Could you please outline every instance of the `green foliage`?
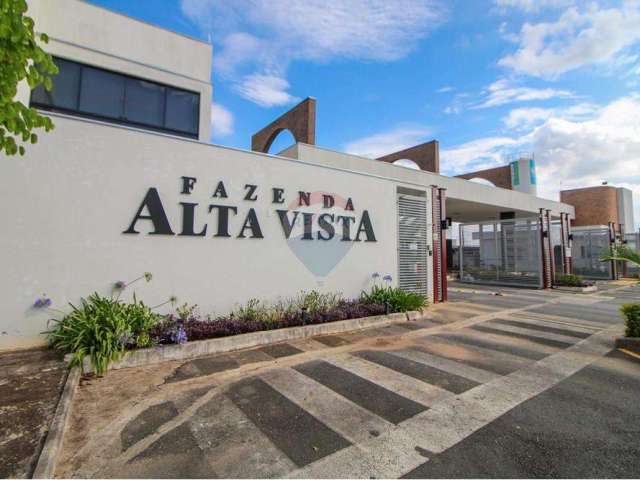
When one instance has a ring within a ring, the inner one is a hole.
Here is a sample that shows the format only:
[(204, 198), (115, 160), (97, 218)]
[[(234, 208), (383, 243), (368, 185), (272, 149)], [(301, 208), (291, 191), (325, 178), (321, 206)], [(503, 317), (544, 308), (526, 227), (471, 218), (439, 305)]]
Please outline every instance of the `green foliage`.
[(427, 302), (425, 297), (415, 293), (406, 291), (399, 288), (386, 287), (375, 285), (370, 292), (361, 292), (361, 300), (365, 303), (388, 305), (391, 312), (404, 312), (423, 308)]
[(307, 312), (312, 314), (326, 311), (336, 306), (342, 299), (342, 295), (339, 293), (325, 293), (323, 294), (317, 291), (313, 290), (308, 292), (302, 291), (292, 302), (294, 306), (301, 310), (305, 309)]
[(622, 305), (621, 310), (622, 313), (625, 317), (625, 327), (626, 325), (625, 335), (628, 337), (640, 337), (640, 303), (631, 303)]
[(613, 246), (610, 251), (606, 254), (601, 257), (601, 261), (625, 261), (633, 264), (640, 267), (640, 251), (634, 250), (629, 247), (625, 245)]
[(33, 19), (25, 15), (27, 8), (26, 0), (0, 0), (0, 147), (0, 152), (4, 151), (7, 155), (24, 154), (26, 149), (15, 140), (36, 144), (38, 137), (32, 131), (37, 128), (43, 128), (48, 132), (54, 127), (50, 118), (40, 115), (34, 108), (30, 108), (15, 100), (18, 84), (25, 79), (32, 90), (42, 84), (47, 91), (52, 89), (51, 75), (57, 74), (58, 70), (51, 57), (37, 43), (37, 38), (44, 43), (48, 43), (48, 37), (44, 34), (35, 35)]
[(196, 304), (191, 305), (186, 303), (176, 307), (176, 315), (178, 319), (182, 320), (186, 320), (196, 315), (198, 310), (198, 305)]
[(148, 307), (134, 297), (132, 304), (94, 293), (85, 299), (83, 298), (79, 307), (71, 305), (72, 311), (59, 320), (51, 320), (56, 324), (47, 334), (51, 346), (62, 353), (74, 355), (70, 365), (81, 365), (84, 357), (89, 354), (92, 367), (95, 373), (100, 374), (104, 373), (110, 363), (119, 359), (127, 346), (134, 346), (139, 348), (148, 347), (153, 343), (149, 334), (150, 329), (158, 322), (161, 316), (152, 312)]
[(260, 321), (268, 323), (276, 322), (282, 320), (286, 315), (304, 310), (310, 314), (324, 313), (328, 311), (339, 304), (342, 299), (341, 293), (321, 293), (313, 290), (308, 292), (303, 291), (298, 295), (291, 299), (281, 300), (273, 304), (266, 303), (254, 298), (249, 300), (246, 304), (235, 310), (232, 316), (250, 321)]
[(556, 274), (555, 284), (561, 286), (579, 287), (584, 286), (584, 281), (583, 277), (579, 275), (569, 274)]

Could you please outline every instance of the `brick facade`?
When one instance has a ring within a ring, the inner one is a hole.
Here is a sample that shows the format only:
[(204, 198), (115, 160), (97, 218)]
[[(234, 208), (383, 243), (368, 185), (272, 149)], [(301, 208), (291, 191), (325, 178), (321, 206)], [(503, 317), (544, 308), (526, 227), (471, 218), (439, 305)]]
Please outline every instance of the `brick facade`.
[(311, 145), (315, 145), (316, 135), (316, 99), (309, 97), (282, 115), (265, 127), (251, 137), (251, 150), (267, 154), (271, 145), (280, 132), (286, 129), (290, 131), (294, 138), (296, 143), (305, 143)]
[(618, 214), (617, 189), (612, 186), (599, 186), (569, 190), (560, 191), (560, 201), (574, 206), (575, 210), (575, 218), (572, 222), (572, 226), (581, 226), (608, 225), (610, 221), (617, 225), (619, 222)]
[(509, 164), (505, 166), (499, 167), (458, 175), (457, 178), (461, 178), (469, 180), (475, 178), (481, 178), (489, 181), (497, 187), (513, 190), (512, 183), (511, 168)]
[(427, 171), (435, 173), (439, 173), (439, 144), (437, 140), (428, 142), (377, 158), (377, 160), (390, 163), (402, 159), (406, 159), (414, 161), (419, 166), (421, 170)]

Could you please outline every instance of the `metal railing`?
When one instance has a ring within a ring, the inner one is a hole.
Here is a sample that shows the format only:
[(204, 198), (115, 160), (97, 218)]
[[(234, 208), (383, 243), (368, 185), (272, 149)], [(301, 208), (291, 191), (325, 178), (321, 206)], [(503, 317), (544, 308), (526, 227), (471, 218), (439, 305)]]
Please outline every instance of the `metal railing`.
[(542, 274), (541, 246), (539, 218), (514, 219), (460, 224), (460, 246), (459, 250), (460, 280), (468, 283), (491, 284), (536, 287), (541, 288), (543, 279)]

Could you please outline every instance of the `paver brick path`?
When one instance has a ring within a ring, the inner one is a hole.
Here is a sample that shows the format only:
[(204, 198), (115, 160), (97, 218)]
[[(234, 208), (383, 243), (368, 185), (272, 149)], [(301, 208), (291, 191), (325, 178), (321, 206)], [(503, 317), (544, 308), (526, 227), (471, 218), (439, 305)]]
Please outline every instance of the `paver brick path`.
[[(579, 389), (596, 388), (593, 398), (604, 399), (592, 366), (604, 362), (611, 372), (608, 381), (625, 388), (622, 400), (640, 391), (640, 363), (611, 357), (614, 336), (622, 330), (618, 309), (621, 300), (640, 299), (640, 287), (631, 287), (582, 296), (549, 292), (508, 290), (501, 297), (465, 288), (450, 293), (450, 303), (429, 308), (432, 319), (191, 360), (111, 372), (105, 378), (80, 387), (57, 476), (71, 477), (310, 477), (501, 476), (501, 464), (490, 465), (480, 459), (487, 457), (503, 459), (508, 476), (534, 476), (546, 471), (609, 476), (595, 451), (580, 457), (585, 464), (563, 470), (538, 460), (514, 464), (507, 453), (511, 444), (521, 457), (527, 449), (516, 440), (488, 453), (472, 440), (478, 436), (488, 443), (487, 432), (512, 427), (504, 418), (526, 418), (528, 438), (535, 438), (535, 429), (560, 431), (554, 438), (566, 457), (556, 454), (553, 461), (569, 461), (571, 445), (562, 444), (564, 428), (584, 447), (593, 432), (574, 420), (564, 426), (560, 415), (534, 409), (553, 405), (560, 412), (569, 408), (564, 402), (579, 402)], [(640, 471), (638, 427), (624, 433), (626, 440), (637, 439), (617, 473)], [(599, 435), (623, 444), (619, 429), (598, 418)], [(619, 414), (635, 421), (637, 408), (630, 405), (615, 405)], [(480, 468), (474, 468), (458, 445), (464, 445)], [(591, 414), (595, 400), (582, 412)], [(520, 417), (509, 413), (525, 407)], [(557, 425), (549, 427), (547, 417)]]

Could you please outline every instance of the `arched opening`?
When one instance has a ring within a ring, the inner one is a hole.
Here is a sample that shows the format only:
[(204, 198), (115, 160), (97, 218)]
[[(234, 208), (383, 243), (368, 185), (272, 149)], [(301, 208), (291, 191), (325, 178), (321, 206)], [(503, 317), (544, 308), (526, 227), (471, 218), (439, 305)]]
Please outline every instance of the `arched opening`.
[(480, 184), (488, 186), (495, 187), (495, 184), (488, 180), (487, 179), (475, 177), (476, 178), (469, 179), (469, 181)]
[(418, 164), (412, 160), (406, 159), (401, 159), (394, 161), (393, 164), (396, 165), (406, 168), (417, 170), (421, 170)]
[(296, 143), (295, 138), (289, 129), (281, 129), (274, 132), (268, 146), (267, 153), (277, 154), (288, 148)]

